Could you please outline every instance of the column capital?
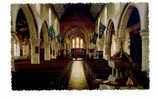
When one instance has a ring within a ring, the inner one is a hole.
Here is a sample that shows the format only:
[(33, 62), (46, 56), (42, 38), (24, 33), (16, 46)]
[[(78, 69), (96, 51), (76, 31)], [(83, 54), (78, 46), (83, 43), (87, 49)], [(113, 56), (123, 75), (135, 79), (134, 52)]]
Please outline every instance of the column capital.
[(148, 29), (143, 29), (141, 30), (139, 31), (141, 32), (148, 32)]
[(11, 34), (16, 34), (18, 32), (14, 31), (11, 31)]
[(142, 40), (149, 40), (149, 35), (148, 30), (141, 30), (140, 33)]
[(106, 32), (110, 31), (110, 27), (108, 25), (106, 31)]
[(144, 29), (140, 30), (141, 37), (142, 36), (149, 36), (149, 32), (148, 29)]
[(122, 41), (121, 40), (121, 38), (120, 37), (116, 37), (115, 41), (118, 42)]
[(16, 34), (16, 32), (15, 31), (11, 31), (11, 36), (15, 36)]
[(33, 45), (39, 45), (40, 43), (40, 41), (38, 39), (30, 38), (30, 43)]

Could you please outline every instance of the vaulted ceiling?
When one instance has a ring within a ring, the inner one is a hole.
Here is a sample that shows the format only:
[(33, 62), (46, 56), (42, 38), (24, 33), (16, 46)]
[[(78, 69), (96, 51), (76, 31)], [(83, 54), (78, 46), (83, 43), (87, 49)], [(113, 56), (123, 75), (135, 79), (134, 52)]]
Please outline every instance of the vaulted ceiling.
[(95, 29), (95, 22), (99, 14), (103, 8), (105, 4), (101, 3), (77, 3), (75, 4), (71, 3), (67, 3), (69, 4), (53, 4), (53, 7), (56, 13), (60, 20), (61, 30), (61, 36), (63, 37), (67, 34), (69, 34), (74, 31), (78, 30), (82, 32), (85, 36), (85, 37), (89, 39), (91, 35), (91, 33), (92, 35)]
[(80, 12), (78, 11), (80, 10), (84, 12), (86, 12), (91, 15), (91, 16), (94, 20), (98, 15), (105, 4), (101, 3), (91, 3), (81, 4), (83, 3), (79, 4), (81, 3), (76, 4), (72, 4), (68, 3), (69, 4), (53, 4), (53, 6), (59, 18), (63, 18), (62, 17), (65, 13), (70, 12), (72, 13), (72, 11)]

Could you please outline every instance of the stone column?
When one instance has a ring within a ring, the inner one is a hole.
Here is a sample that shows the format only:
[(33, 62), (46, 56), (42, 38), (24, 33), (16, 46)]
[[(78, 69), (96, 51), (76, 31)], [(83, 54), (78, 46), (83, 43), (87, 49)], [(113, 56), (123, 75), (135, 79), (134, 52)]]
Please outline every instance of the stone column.
[[(11, 39), (11, 71), (15, 71), (15, 67), (14, 58), (14, 40), (12, 36)], [(14, 34), (13, 32), (12, 34)]]
[(105, 49), (105, 56), (107, 60), (110, 60), (111, 55), (110, 57), (111, 50), (110, 52), (111, 49), (110, 46), (108, 42), (106, 42)]
[(102, 58), (101, 59), (103, 58), (103, 54), (102, 43), (102, 39), (97, 38), (96, 47), (96, 58), (98, 59)]
[[(56, 48), (56, 43), (55, 40), (53, 40), (51, 42), (52, 55), (51, 55), (51, 59), (55, 59), (55, 52), (57, 51), (55, 49)], [(54, 51), (55, 51), (55, 52)]]
[(126, 29), (123, 25), (119, 30), (119, 32), (116, 36), (116, 53), (120, 52), (120, 48), (122, 47), (124, 51), (125, 36), (126, 34), (126, 31), (125, 33)]
[(37, 45), (37, 40), (33, 39), (31, 39), (31, 64), (40, 64), (40, 51), (39, 53), (40, 49), (39, 51), (39, 45)]
[(142, 40), (142, 71), (149, 72), (149, 37), (148, 30), (141, 30), (140, 32)]
[[(125, 52), (127, 53), (130, 54), (130, 33), (128, 31), (125, 31), (125, 40), (124, 40), (125, 41), (123, 45), (124, 45), (124, 49), (123, 50), (124, 50), (124, 52)], [(123, 40), (122, 41), (123, 41)]]
[(47, 44), (44, 49), (44, 60), (50, 60), (50, 45)]
[(116, 52), (117, 54), (120, 50), (121, 46), (121, 40), (118, 36), (116, 39)]

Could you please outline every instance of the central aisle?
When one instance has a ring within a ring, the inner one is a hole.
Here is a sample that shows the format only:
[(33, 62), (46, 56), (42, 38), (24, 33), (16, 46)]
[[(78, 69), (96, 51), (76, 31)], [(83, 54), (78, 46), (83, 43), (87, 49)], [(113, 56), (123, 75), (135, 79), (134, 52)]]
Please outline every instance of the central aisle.
[(86, 79), (84, 70), (83, 66), (83, 62), (81, 61), (73, 61), (72, 65), (72, 69), (71, 72), (72, 70), (70, 77), (68, 88), (69, 89), (76, 89), (80, 90), (83, 89), (87, 89), (88, 88), (88, 84)]

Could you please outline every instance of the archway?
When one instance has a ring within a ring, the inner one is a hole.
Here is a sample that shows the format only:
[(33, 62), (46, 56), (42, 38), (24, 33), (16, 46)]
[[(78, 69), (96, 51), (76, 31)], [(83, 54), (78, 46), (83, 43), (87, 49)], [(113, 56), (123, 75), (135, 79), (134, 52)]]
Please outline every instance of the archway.
[(43, 22), (40, 33), (40, 61), (46, 60), (50, 60), (50, 45), (48, 35), (48, 27), (46, 23), (47, 22)]
[(140, 26), (139, 22), (140, 24), (140, 19), (139, 14), (137, 8), (131, 8), (133, 9), (129, 19), (128, 22), (127, 27), (130, 34), (130, 56), (131, 56), (133, 61), (136, 62), (140, 67), (142, 63), (142, 42), (141, 37), (139, 32), (140, 30)]
[[(17, 25), (17, 19), (19, 18), (17, 18), (19, 14), (19, 10), (20, 12), (22, 11), (25, 18), (27, 22), (29, 33), (30, 37), (29, 35), (29, 48), (31, 51), (29, 53), (31, 58), (29, 59), (31, 59), (31, 63), (35, 64), (39, 63), (39, 57), (37, 52), (38, 52), (36, 48), (38, 47), (38, 40), (37, 42), (38, 37), (37, 39), (38, 33), (37, 35), (38, 31), (38, 28), (34, 14), (32, 11), (32, 9), (29, 4), (27, 5), (14, 5), (15, 9), (12, 10), (12, 12), (13, 16), (11, 18), (13, 19), (11, 19), (13, 24), (12, 25), (12, 33), (15, 34), (13, 33), (17, 34), (17, 27), (16, 23)], [(18, 38), (21, 39), (21, 37), (22, 36), (18, 35)], [(26, 40), (28, 40), (27, 38)], [(20, 51), (22, 52), (22, 50)], [(22, 53), (20, 54), (22, 55)]]
[(43, 30), (41, 30), (40, 35), (40, 62), (44, 61), (44, 43)]
[(107, 50), (106, 54), (108, 58), (109, 59), (111, 59), (109, 58), (115, 54), (115, 30), (114, 25), (112, 20), (109, 20), (109, 23), (107, 28), (106, 39), (106, 50), (107, 48), (106, 52)]
[(20, 50), (20, 56), (26, 56), (28, 60), (29, 58), (30, 60), (30, 54), (31, 56), (30, 51), (31, 53), (30, 48), (30, 32), (27, 20), (25, 15), (22, 9), (20, 9), (17, 16), (16, 23), (16, 34), (19, 40)]
[(133, 6), (129, 6), (129, 4), (125, 9), (122, 15), (122, 17), (120, 21), (119, 32), (119, 36), (121, 37), (121, 41), (123, 50), (129, 54), (134, 62), (139, 65), (140, 70), (141, 69), (142, 59), (142, 42), (140, 34), (140, 32), (139, 32), (141, 28), (140, 16), (137, 8)]

